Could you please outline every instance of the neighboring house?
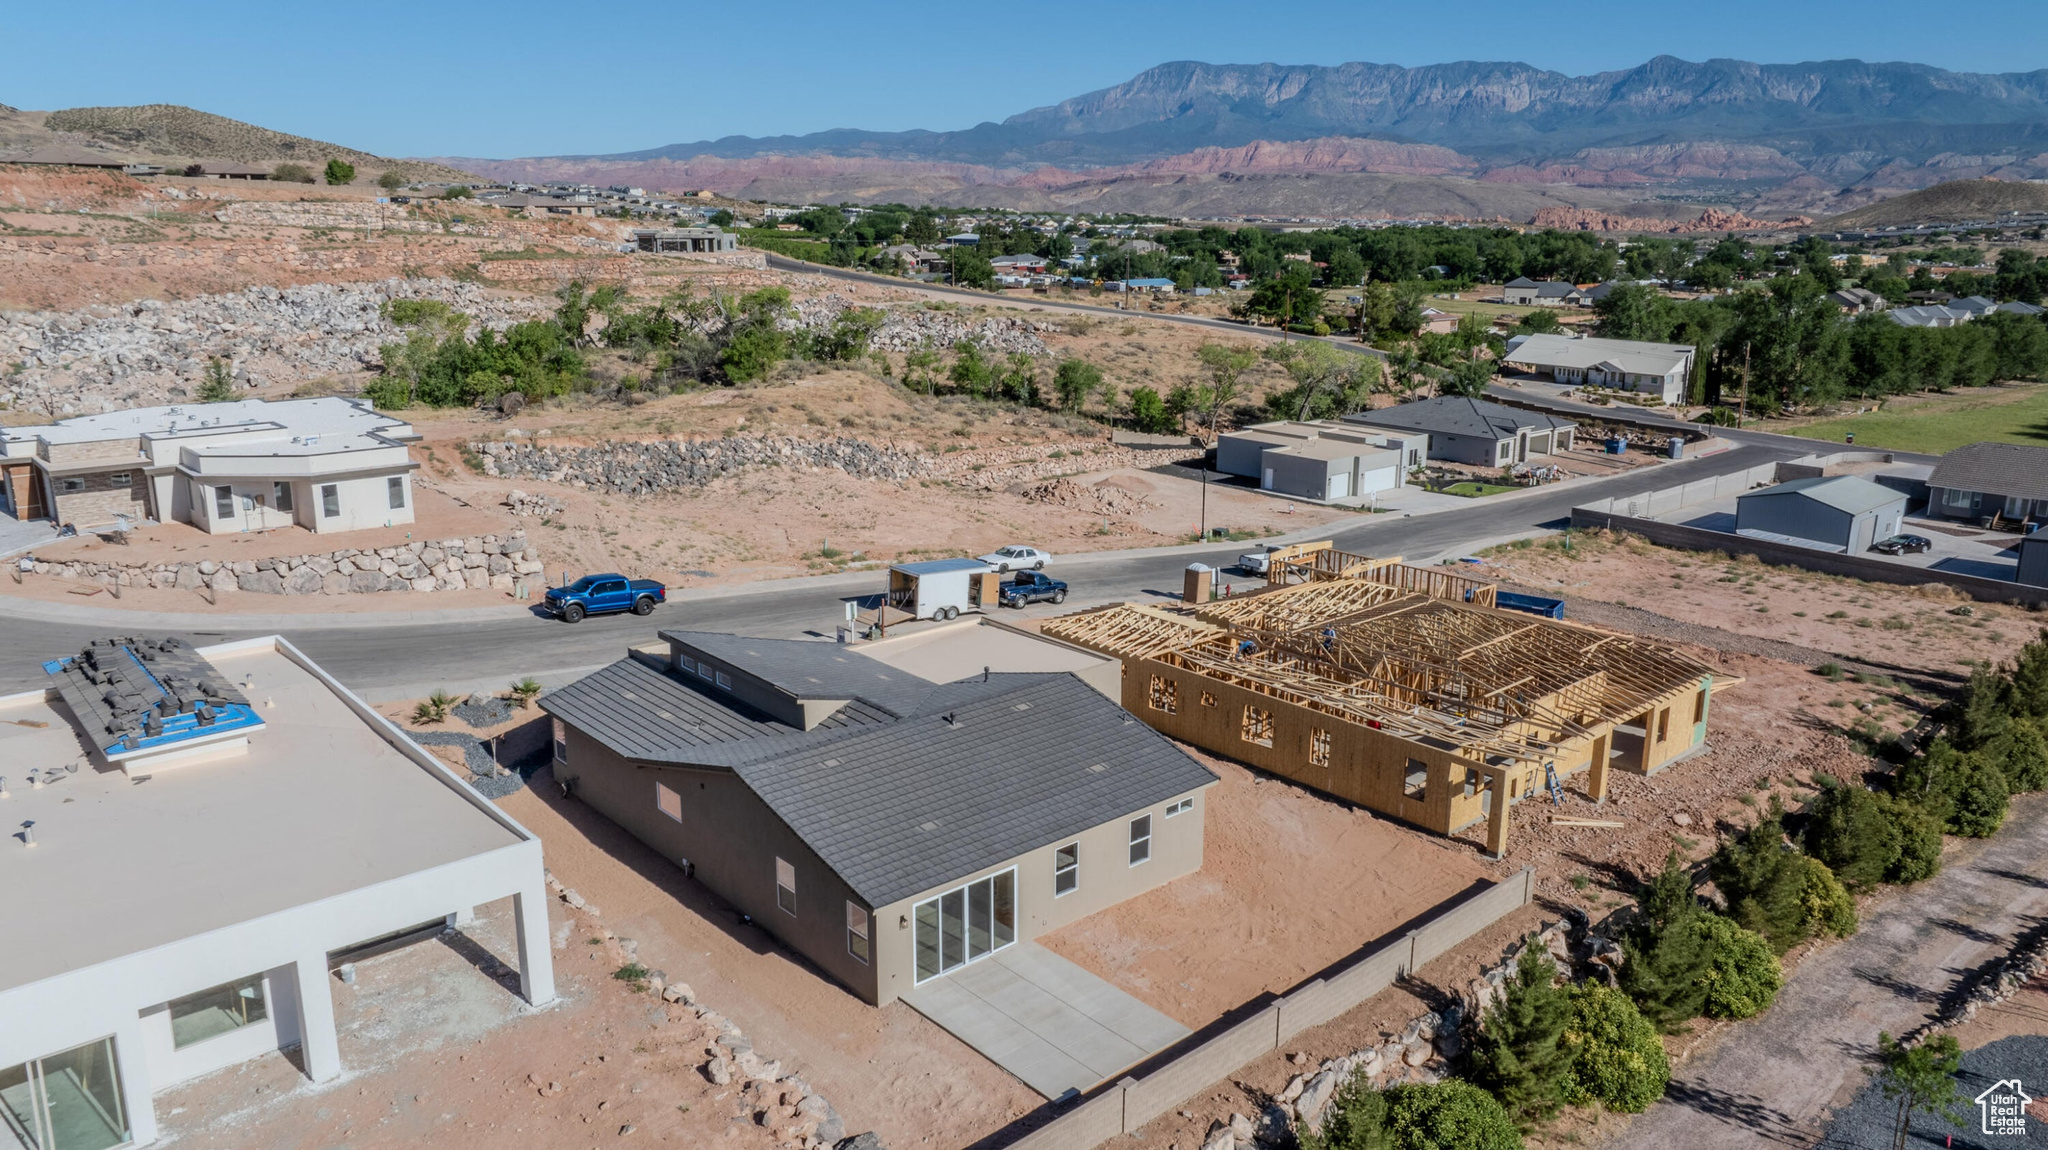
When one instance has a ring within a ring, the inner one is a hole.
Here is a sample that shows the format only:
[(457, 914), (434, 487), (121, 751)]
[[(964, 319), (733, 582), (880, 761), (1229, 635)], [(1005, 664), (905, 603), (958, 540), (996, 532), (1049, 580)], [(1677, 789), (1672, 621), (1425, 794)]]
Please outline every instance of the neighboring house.
[(1345, 415), (1342, 421), (1365, 426), (1422, 433), (1428, 436), (1427, 458), (1485, 466), (1503, 467), (1528, 460), (1531, 456), (1569, 451), (1576, 427), (1571, 421), (1537, 412), (1518, 409), (1483, 400), (1445, 396)]
[[(539, 700), (557, 728), (555, 776), (575, 796), (671, 860), (865, 1002), (885, 1005), (913, 987), (1200, 868), (1205, 791), (1217, 778), (1169, 740), (1134, 719), (1103, 692), (1120, 684), (1096, 655), (1018, 632), (1042, 651), (1036, 659), (1009, 657), (985, 643), (981, 655), (922, 664), (945, 683), (911, 671), (918, 646), (894, 662), (831, 642), (756, 639), (708, 632), (664, 631), (667, 656), (638, 652)], [(1033, 669), (991, 673), (996, 664)]]
[(119, 158), (77, 147), (60, 145), (35, 149), (25, 153), (0, 156), (0, 164), (14, 164), (44, 166), (62, 166), (113, 169), (124, 169), (141, 166)]
[(1583, 301), (1583, 294), (1578, 286), (1569, 282), (1531, 280), (1525, 277), (1519, 277), (1503, 286), (1503, 302), (1508, 305), (1561, 307), (1580, 305)]
[(1257, 424), (1217, 437), (1217, 470), (1258, 481), (1260, 489), (1325, 501), (1363, 496), (1403, 486), (1408, 471), (1423, 464), (1430, 440), (1426, 434), (1382, 432), (1339, 421), (1279, 421)]
[(2033, 586), (2048, 587), (2048, 535), (2034, 534), (2023, 537), (2018, 544), (2017, 582)]
[(1865, 552), (1873, 543), (1899, 533), (1907, 501), (1905, 493), (1858, 477), (1838, 476), (1793, 479), (1737, 497), (1737, 532), (1850, 554)]
[(0, 428), (0, 507), (21, 518), (48, 518), (85, 527), (149, 520), (189, 522), (213, 534), (269, 529), (295, 524), (320, 533), (414, 522), (409, 445), (420, 438), (408, 423), (376, 412), (365, 400), (327, 397), (301, 400), (252, 400), (133, 409), (73, 418), (49, 425)]
[(730, 252), (737, 249), (736, 235), (715, 227), (697, 228), (637, 229), (633, 232), (636, 248), (640, 252), (663, 253), (697, 253)]
[(898, 244), (881, 249), (881, 257), (899, 260), (907, 272), (914, 274), (929, 273), (941, 273), (950, 269), (950, 262), (944, 253), (921, 248), (911, 244)]
[(1548, 377), (1560, 383), (1585, 384), (1623, 389), (1657, 396), (1667, 405), (1682, 401), (1696, 354), (1694, 346), (1547, 334), (1517, 336), (1509, 342), (1502, 362)]
[(1828, 294), (1827, 298), (1847, 314), (1858, 315), (1869, 312), (1886, 310), (1889, 305), (1883, 297), (1872, 291), (1859, 287), (1846, 287)]
[[(1442, 334), (1447, 334), (1455, 331), (1459, 320), (1458, 316), (1426, 305), (1422, 310), (1422, 320), (1421, 331)], [(1355, 301), (1360, 297), (1352, 297)]]
[(1960, 447), (1944, 455), (1929, 477), (1929, 514), (1953, 519), (1986, 520), (1995, 515), (2016, 522), (2048, 522), (2048, 448), (2001, 443), (1981, 442)]
[(980, 237), (977, 233), (962, 233), (945, 237), (943, 241), (946, 245), (957, 246), (973, 247), (978, 246)]
[(1045, 274), (1049, 262), (1043, 257), (1025, 254), (1005, 256), (990, 261), (993, 268), (999, 274), (1027, 276)]
[(1909, 291), (1906, 295), (1906, 299), (1916, 304), (1947, 304), (1956, 298), (1952, 293), (1936, 290)]
[[(344, 1073), (333, 1004), (336, 965), (408, 942), (434, 939), (487, 903), (512, 899), (520, 996), (537, 1008), (555, 998), (541, 841), (286, 642), (274, 636), (195, 648), (174, 640), (103, 640), (47, 665), (50, 687), (0, 698), (0, 765), (10, 797), (0, 801), (13, 835), (5, 844), (6, 929), (0, 931), (0, 1114), (7, 1143), (53, 1150), (151, 1144), (159, 1137), (153, 1094), (176, 1084), (288, 1050), (298, 1072), (324, 1084)], [(451, 993), (485, 1003), (504, 991), (483, 973), (462, 971), (453, 986), (398, 985), (399, 994)], [(391, 1016), (399, 1039), (421, 1019)], [(258, 1071), (274, 1082), (282, 1065)], [(510, 1031), (489, 1041), (520, 1042)]]
[(201, 170), (198, 174), (206, 178), (253, 180), (271, 180), (271, 167), (265, 166), (243, 164), (224, 161), (203, 161), (196, 165)]
[(1950, 328), (1973, 319), (1973, 313), (1940, 304), (1927, 304), (1894, 308), (1883, 313), (1892, 321), (1906, 327), (1937, 328)]
[(1148, 291), (1160, 294), (1172, 294), (1176, 289), (1174, 281), (1168, 278), (1159, 277), (1141, 278), (1124, 280), (1125, 288), (1132, 291)]

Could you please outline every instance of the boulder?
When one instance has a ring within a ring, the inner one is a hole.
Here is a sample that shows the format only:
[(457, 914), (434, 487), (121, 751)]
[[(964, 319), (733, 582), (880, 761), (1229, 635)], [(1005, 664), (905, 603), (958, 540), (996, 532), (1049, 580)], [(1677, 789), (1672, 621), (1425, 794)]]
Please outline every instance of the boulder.
[(191, 563), (183, 563), (178, 565), (174, 578), (173, 586), (180, 590), (195, 590), (203, 584), (206, 572), (202, 572), (199, 566)]
[(234, 591), (239, 589), (236, 577), (227, 569), (217, 569), (210, 577), (209, 586), (216, 594)]
[(1293, 1102), (1293, 1108), (1303, 1123), (1313, 1125), (1319, 1120), (1338, 1084), (1338, 1078), (1334, 1071), (1322, 1071), (1307, 1081), (1298, 1097)]
[(348, 593), (350, 589), (350, 576), (334, 571), (321, 577), (321, 592), (326, 595), (339, 595)]
[(1429, 1060), (1433, 1053), (1432, 1042), (1419, 1036), (1407, 1043), (1403, 1050), (1402, 1059), (1408, 1066), (1419, 1067)]
[(724, 1056), (710, 1058), (702, 1068), (702, 1073), (712, 1084), (722, 1086), (731, 1084), (734, 1067)]
[(237, 581), (240, 589), (244, 591), (276, 595), (284, 594), (284, 582), (273, 569), (272, 571), (255, 571), (239, 575)]
[(849, 1138), (845, 1138), (833, 1145), (832, 1150), (887, 1150), (878, 1135), (872, 1132), (865, 1132)]
[(291, 572), (283, 581), (284, 593), (295, 595), (303, 595), (318, 594), (323, 588), (323, 575), (308, 564)]
[(347, 590), (352, 593), (372, 593), (382, 590), (386, 577), (374, 570), (357, 570), (347, 578)]

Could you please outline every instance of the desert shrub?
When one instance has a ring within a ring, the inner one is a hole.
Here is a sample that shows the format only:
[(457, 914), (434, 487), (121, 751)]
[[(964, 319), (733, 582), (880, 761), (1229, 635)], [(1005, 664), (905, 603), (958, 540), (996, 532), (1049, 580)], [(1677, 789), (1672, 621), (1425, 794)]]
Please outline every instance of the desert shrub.
[(271, 176), (273, 181), (312, 184), (317, 179), (311, 169), (302, 164), (287, 162), (278, 164), (272, 169)]
[(444, 190), (440, 197), (444, 200), (458, 200), (474, 198), (472, 189), (465, 185), (453, 185)]
[(1935, 739), (1924, 753), (1903, 766), (1893, 777), (1894, 794), (1920, 804), (1941, 821), (1947, 832), (1972, 837), (1985, 837), (1997, 831), (2006, 813), (2011, 791), (2002, 771), (1984, 753), (1961, 751), (1944, 739)]
[(333, 186), (347, 185), (354, 180), (356, 173), (354, 166), (338, 159), (330, 159), (325, 166), (323, 174), (326, 184)]
[(1803, 925), (1807, 937), (1831, 936), (1845, 938), (1855, 933), (1858, 925), (1858, 917), (1853, 899), (1825, 864), (1806, 856), (1794, 856), (1800, 864), (1801, 880), (1799, 902), (1803, 912)]
[(1950, 740), (1960, 751), (1977, 751), (1999, 742), (2009, 731), (2017, 702), (2014, 681), (2006, 674), (1981, 667), (1973, 673), (1960, 696), (1948, 709)]
[(1939, 872), (1943, 838), (1943, 825), (1921, 806), (1891, 795), (1879, 795), (1879, 799), (1900, 832), (1900, 852), (1885, 873), (1885, 882), (1904, 884), (1921, 881)]
[(2037, 722), (2026, 719), (2017, 719), (2005, 739), (2005, 752), (2002, 770), (2010, 792), (2016, 794), (2048, 789), (2048, 741)]
[(786, 339), (783, 334), (770, 328), (754, 327), (736, 333), (720, 355), (719, 363), (728, 379), (736, 383), (750, 382), (765, 377), (786, 355)]
[(1567, 1062), (1558, 1045), (1572, 1010), (1567, 990), (1556, 986), (1558, 971), (1547, 950), (1532, 937), (1526, 941), (1512, 976), (1505, 981), (1500, 999), (1486, 1012), (1472, 1040), (1470, 1062), (1473, 1080), (1490, 1091), (1519, 1122), (1528, 1123), (1551, 1117), (1560, 1103), (1560, 1089)]
[(1782, 969), (1768, 942), (1756, 933), (1743, 928), (1723, 916), (1708, 913), (1698, 916), (1695, 927), (1710, 953), (1710, 961), (1699, 982), (1704, 991), (1702, 1011), (1707, 1017), (1721, 1019), (1746, 1019), (1768, 1009), (1783, 984)]
[(1104, 378), (1099, 368), (1080, 359), (1067, 359), (1060, 362), (1055, 369), (1053, 387), (1060, 398), (1062, 407), (1069, 412), (1078, 413), (1084, 409), (1089, 398), (1103, 389)]
[(2048, 628), (2043, 628), (2038, 638), (2024, 646), (2016, 658), (2011, 674), (2013, 685), (2012, 701), (2016, 711), (2036, 720), (2048, 720)]
[(380, 174), (375, 182), (377, 186), (387, 191), (394, 191), (405, 186), (407, 181), (404, 175), (395, 170), (386, 170)]
[(1157, 390), (1149, 386), (1140, 386), (1133, 389), (1128, 398), (1130, 413), (1135, 431), (1162, 435), (1173, 430), (1175, 419), (1168, 413), (1164, 402)]
[(1844, 885), (1856, 891), (1881, 884), (1901, 853), (1902, 831), (1881, 797), (1861, 787), (1832, 781), (1823, 783), (1821, 794), (1810, 806), (1803, 839), (1806, 852), (1827, 865)]
[(202, 403), (219, 403), (233, 401), (237, 395), (231, 372), (226, 362), (218, 358), (212, 358), (208, 364), (198, 389), (196, 398)]
[(1572, 1017), (1560, 1042), (1571, 1062), (1561, 1084), (1565, 1101), (1580, 1105), (1596, 1101), (1617, 1112), (1639, 1113), (1661, 1097), (1670, 1079), (1670, 1066), (1656, 1028), (1640, 1014), (1633, 1002), (1622, 992), (1593, 983), (1583, 983), (1571, 989)]
[(1300, 1150), (1520, 1150), (1524, 1143), (1512, 1119), (1492, 1095), (1470, 1083), (1454, 1080), (1430, 1084), (1403, 1084), (1383, 1092), (1374, 1090), (1364, 1075), (1355, 1075), (1337, 1090), (1318, 1129), (1298, 1132)]
[(1661, 1029), (1674, 1030), (1700, 1013), (1706, 992), (1700, 981), (1711, 959), (1708, 942), (1694, 924), (1703, 911), (1676, 851), (1669, 853), (1662, 872), (1638, 894), (1636, 919), (1622, 939), (1624, 958), (1620, 973), (1620, 984), (1646, 1018)]

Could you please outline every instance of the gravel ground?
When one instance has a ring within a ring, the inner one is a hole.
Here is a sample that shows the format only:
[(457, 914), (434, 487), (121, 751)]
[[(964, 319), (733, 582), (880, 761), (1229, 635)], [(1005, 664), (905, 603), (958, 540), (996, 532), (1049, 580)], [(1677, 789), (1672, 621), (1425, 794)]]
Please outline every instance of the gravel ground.
[(460, 747), (463, 752), (465, 762), (472, 776), (471, 786), (488, 799), (500, 799), (523, 788), (527, 777), (546, 762), (546, 756), (535, 756), (526, 763), (503, 765), (504, 774), (497, 774), (498, 765), (494, 763), (492, 754), (477, 736), (457, 731), (413, 731), (410, 736), (421, 745)]
[[(2007, 1038), (1964, 1054), (1959, 1082), (1964, 1123), (1958, 1127), (1932, 1115), (1914, 1115), (1909, 1128), (1909, 1146), (1971, 1148), (1975, 1150), (2008, 1150), (2028, 1146), (2048, 1146), (2048, 1122), (2036, 1116), (2039, 1106), (2031, 1108), (2024, 1136), (1982, 1134), (1977, 1108), (1970, 1100), (1999, 1080), (2018, 1078), (2030, 1094), (2048, 1084), (2048, 1036), (2025, 1035)], [(1825, 1148), (1890, 1150), (1897, 1102), (1886, 1098), (1873, 1082), (1858, 1093), (1853, 1101), (1840, 1111), (1817, 1146)]]

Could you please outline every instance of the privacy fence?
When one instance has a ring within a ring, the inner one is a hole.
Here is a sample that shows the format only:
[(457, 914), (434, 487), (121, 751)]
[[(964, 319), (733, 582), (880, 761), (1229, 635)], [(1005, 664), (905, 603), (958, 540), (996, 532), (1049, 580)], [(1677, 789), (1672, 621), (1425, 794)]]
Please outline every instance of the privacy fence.
[(1363, 952), (1325, 976), (1317, 978), (1215, 1033), (1195, 1036), (1139, 1078), (1126, 1077), (1072, 1107), (1051, 1122), (1008, 1144), (1006, 1150), (1086, 1150), (1121, 1134), (1131, 1132), (1248, 1063), (1279, 1048), (1301, 1032), (1342, 1015), (1533, 900), (1536, 870), (1529, 867), (1441, 911), (1421, 926)]

